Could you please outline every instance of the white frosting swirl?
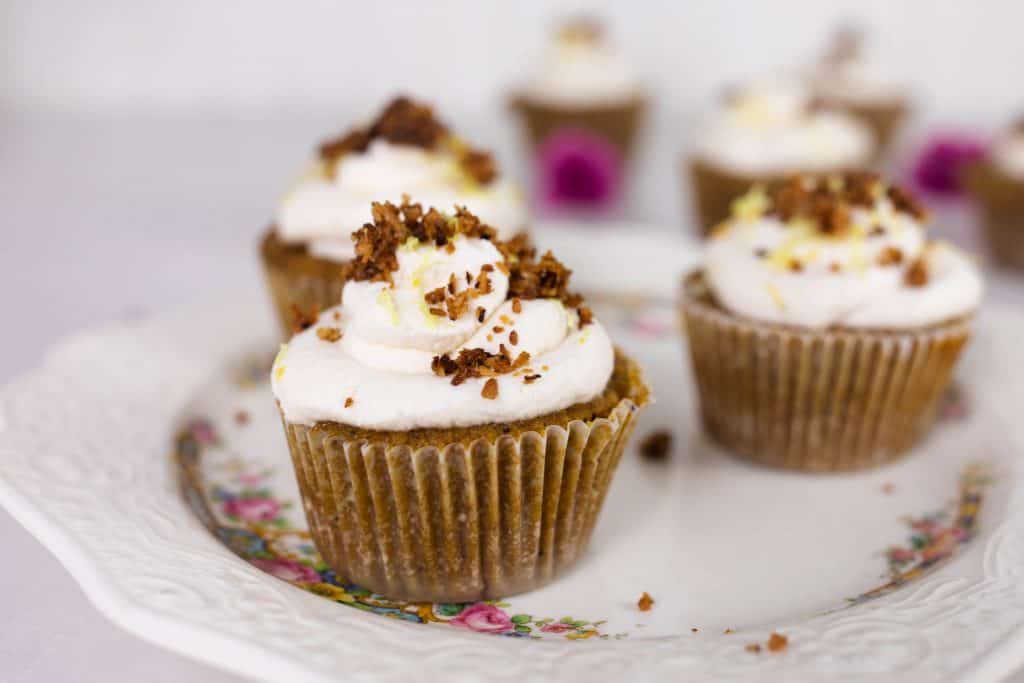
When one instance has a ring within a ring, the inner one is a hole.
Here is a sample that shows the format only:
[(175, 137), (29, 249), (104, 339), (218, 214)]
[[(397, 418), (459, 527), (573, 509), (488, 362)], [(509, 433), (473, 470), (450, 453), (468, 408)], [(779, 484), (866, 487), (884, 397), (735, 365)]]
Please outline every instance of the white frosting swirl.
[(371, 219), (370, 206), (373, 201), (400, 202), (403, 194), (413, 196), (425, 206), (443, 206), (462, 205), (490, 225), (504, 227), (507, 237), (523, 229), (527, 220), (523, 199), (517, 187), (508, 180), (498, 179), (484, 186), (475, 183), (462, 172), (454, 156), (412, 146), (398, 145), (379, 139), (373, 141), (365, 152), (345, 154), (337, 164), (333, 180), (317, 170), (298, 182), (283, 199), (277, 215), (277, 234), (283, 241), (305, 243), (313, 255), (340, 261), (352, 258), (355, 250), (350, 235)]
[(1024, 131), (1005, 135), (996, 141), (991, 150), (990, 155), (992, 162), (1004, 173), (1013, 178), (1024, 180)]
[(898, 105), (906, 99), (906, 87), (890, 77), (875, 65), (860, 57), (852, 57), (839, 62), (822, 64), (810, 75), (817, 94), (829, 101), (854, 105)]
[(578, 39), (560, 39), (552, 45), (530, 82), (526, 84), (523, 94), (531, 100), (555, 106), (581, 107), (623, 103), (637, 97), (641, 91), (640, 83), (617, 51), (603, 41), (596, 39)]
[(697, 155), (711, 164), (748, 175), (775, 174), (803, 171), (820, 171), (862, 166), (868, 162), (874, 150), (874, 137), (867, 127), (849, 116), (833, 111), (813, 111), (809, 109), (810, 95), (804, 87), (794, 80), (772, 80), (750, 86), (734, 97), (711, 119), (698, 138)]
[[(503, 257), (489, 241), (459, 237), (453, 241), (454, 251), (411, 243), (398, 250), (399, 269), (392, 274), (394, 284), (352, 280), (344, 286), (343, 305), (322, 314), (318, 324), (294, 337), (278, 356), (272, 374), (272, 387), (287, 422), (307, 424), (330, 420), (367, 429), (384, 430), (459, 427), (527, 419), (593, 399), (605, 389), (614, 365), (614, 349), (603, 327), (596, 321), (580, 329), (577, 313), (567, 310), (560, 301), (547, 299), (507, 301), (508, 278), (498, 267), (489, 273), (493, 291), (473, 299), (467, 312), (456, 320), (430, 314), (423, 297), (429, 291), (447, 284), (454, 273), (458, 292), (467, 287), (465, 273), (475, 279), (485, 264), (497, 264)], [(529, 369), (497, 376), (498, 397), (487, 400), (480, 395), (487, 378), (471, 378), (454, 387), (448, 378), (432, 374), (432, 358), (448, 352), (454, 358), (461, 349), (482, 348), (495, 354), (503, 344), (514, 357), (524, 351), (530, 354)], [(317, 327), (338, 326), (343, 336), (337, 343), (318, 338)], [(527, 385), (522, 376), (535, 373), (542, 377)], [(477, 306), (486, 310), (484, 323), (477, 322)]]
[[(705, 272), (709, 284), (720, 304), (732, 312), (763, 321), (815, 328), (832, 326), (907, 329), (939, 323), (978, 309), (983, 289), (980, 273), (969, 257), (947, 244), (926, 243), (923, 226), (908, 214), (894, 211), (889, 199), (879, 199), (873, 209), (855, 208), (852, 212), (853, 227), (842, 238), (823, 235), (808, 223), (786, 224), (774, 217), (765, 216), (731, 220), (713, 237), (707, 248)], [(913, 260), (923, 256), (929, 274), (926, 285), (914, 287), (905, 284), (905, 275)], [(903, 259), (896, 265), (881, 265), (880, 258), (884, 250), (896, 247)], [(802, 264), (799, 273), (789, 268), (794, 258)], [(884, 235), (871, 235), (877, 225), (885, 229)], [(838, 264), (839, 272), (832, 272), (833, 264)]]

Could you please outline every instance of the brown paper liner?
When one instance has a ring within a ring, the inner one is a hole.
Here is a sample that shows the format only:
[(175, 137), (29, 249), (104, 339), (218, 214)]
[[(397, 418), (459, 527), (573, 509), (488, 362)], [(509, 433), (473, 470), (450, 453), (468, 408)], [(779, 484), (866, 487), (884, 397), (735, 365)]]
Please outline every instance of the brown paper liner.
[(607, 140), (618, 148), (623, 158), (628, 158), (633, 150), (636, 138), (646, 107), (646, 100), (642, 95), (620, 104), (582, 108), (557, 107), (533, 101), (526, 97), (518, 96), (511, 99), (511, 106), (522, 118), (532, 146), (536, 149), (554, 132), (564, 127), (572, 127), (586, 129)]
[(278, 239), (274, 229), (270, 228), (261, 241), (261, 257), (268, 282), (272, 302), (285, 338), (292, 336), (294, 322), (293, 305), (303, 312), (322, 311), (340, 303), (342, 290), (347, 274), (347, 264), (332, 261), (311, 255), (304, 246), (285, 244)]
[[(352, 438), (353, 428), (335, 423), (320, 423), (312, 427), (283, 422), (312, 537), (324, 561), (347, 580), (392, 599), (439, 602), (464, 602), (498, 598), (534, 589), (555, 579), (583, 555), (634, 423), (639, 404), (624, 396), (604, 415), (486, 439), (478, 427), (444, 432), (465, 432), (468, 438), (430, 445), (391, 445), (376, 438)], [(647, 389), (641, 383), (635, 396), (642, 405)], [(639, 378), (639, 369), (630, 361), (631, 373)], [(383, 433), (358, 430), (370, 436)]]
[(1007, 176), (989, 162), (981, 162), (968, 168), (965, 177), (967, 188), (976, 199), (980, 209), (982, 225), (988, 244), (990, 257), (997, 265), (1024, 270), (1024, 181)]
[(851, 103), (846, 101), (825, 99), (824, 103), (831, 108), (846, 113), (869, 127), (875, 138), (879, 159), (884, 158), (888, 152), (902, 124), (906, 119), (909, 113), (908, 107), (902, 102), (872, 105)]
[(928, 430), (961, 351), (970, 336), (970, 316), (918, 330), (897, 331), (845, 329), (816, 331), (762, 323), (730, 314), (715, 304), (700, 271), (684, 279), (681, 306), (699, 395), (701, 416), (706, 432), (721, 445), (741, 457), (770, 467), (823, 472), (864, 469), (897, 459), (917, 443)]

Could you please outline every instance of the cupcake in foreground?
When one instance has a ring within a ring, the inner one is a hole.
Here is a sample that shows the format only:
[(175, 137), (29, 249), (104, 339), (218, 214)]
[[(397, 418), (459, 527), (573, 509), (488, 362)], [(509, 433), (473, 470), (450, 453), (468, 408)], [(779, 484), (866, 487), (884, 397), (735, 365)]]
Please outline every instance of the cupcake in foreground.
[(457, 602), (489, 599), (532, 589), (550, 581), (571, 566), (585, 548), (640, 406), (649, 395), (638, 365), (616, 349), (580, 297), (567, 291), (570, 272), (548, 252), (538, 259), (522, 237), (503, 243), (478, 218), (461, 208), (449, 216), (406, 202), (400, 207), (374, 203), (373, 220), (355, 234), (356, 255), (340, 306), (325, 311), (281, 349), (272, 369), (272, 387), (280, 409), (313, 539), (326, 562), (345, 579), (398, 600)]
[(966, 182), (970, 192), (979, 203), (984, 231), (989, 244), (989, 253), (994, 261), (1005, 266), (1024, 269), (1024, 119), (1022, 119), (997, 138), (991, 147), (986, 159), (971, 166), (966, 172)]
[(825, 173), (864, 168), (870, 164), (875, 152), (875, 142), (870, 130), (860, 122), (842, 113), (812, 107), (811, 92), (796, 79), (778, 78), (755, 84), (729, 95), (723, 105), (699, 134), (695, 152), (689, 166), (692, 183), (692, 191), (701, 230), (706, 233), (729, 216), (731, 202), (756, 183), (778, 182), (795, 172)]
[(704, 266), (683, 280), (682, 308), (705, 429), (712, 438), (740, 456), (768, 466), (815, 471), (857, 470), (892, 460), (906, 452), (926, 434), (961, 351), (970, 336), (971, 322), (982, 298), (982, 280), (971, 258), (948, 245), (926, 239), (926, 215), (910, 196), (870, 174), (847, 174), (819, 178), (798, 177), (767, 191), (757, 186), (734, 203), (733, 217), (716, 231), (708, 245)]
[(520, 115), (531, 143), (534, 160), (536, 198), (540, 206), (554, 212), (561, 210), (607, 211), (615, 208), (624, 191), (628, 162), (645, 108), (646, 99), (640, 84), (621, 57), (609, 44), (600, 25), (590, 20), (578, 19), (563, 25), (535, 76), (512, 97), (512, 108)]
[(307, 313), (337, 305), (354, 253), (352, 233), (370, 219), (370, 204), (378, 198), (398, 202), (404, 195), (412, 193), (431, 204), (441, 206), (464, 205), (489, 222), (509, 230), (509, 235), (525, 228), (527, 216), (520, 192), (512, 183), (502, 178), (491, 154), (473, 148), (452, 134), (427, 105), (401, 96), (389, 103), (374, 121), (321, 144), (315, 161), (281, 201), (275, 225), (263, 237), (261, 252), (275, 306), (286, 335), (291, 332), (296, 310)]
[(815, 96), (826, 106), (846, 113), (858, 119), (871, 128), (877, 142), (880, 156), (885, 154), (910, 110), (910, 97), (905, 86), (886, 74), (884, 70), (866, 58), (862, 32), (852, 28), (846, 28), (838, 32), (831, 46), (809, 76)]

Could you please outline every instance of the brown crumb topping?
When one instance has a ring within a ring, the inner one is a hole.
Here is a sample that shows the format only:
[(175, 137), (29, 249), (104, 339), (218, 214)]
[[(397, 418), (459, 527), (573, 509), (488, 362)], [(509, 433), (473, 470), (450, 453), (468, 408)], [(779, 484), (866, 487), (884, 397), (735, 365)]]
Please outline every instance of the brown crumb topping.
[(419, 147), (428, 150), (438, 150), (445, 146), (456, 156), (463, 171), (476, 182), (485, 185), (493, 181), (498, 175), (498, 169), (491, 153), (469, 147), (452, 136), (446, 125), (439, 120), (430, 106), (402, 95), (391, 101), (371, 124), (365, 127), (357, 127), (337, 137), (323, 142), (318, 148), (319, 158), (327, 164), (328, 172), (332, 177), (337, 163), (345, 154), (365, 152), (374, 139), (383, 139), (393, 144)]
[[(851, 210), (856, 207), (872, 208), (878, 198), (887, 197), (897, 211), (910, 215), (919, 220), (925, 220), (927, 213), (910, 194), (901, 188), (884, 184), (878, 175), (866, 172), (848, 172), (838, 176), (820, 177), (801, 175), (794, 176), (770, 189), (768, 193), (769, 207), (768, 213), (787, 222), (796, 219), (810, 220), (822, 234), (840, 236), (846, 233), (851, 226)], [(880, 226), (876, 226), (871, 233), (875, 235)]]
[(745, 646), (745, 651), (752, 653), (760, 653), (762, 648), (760, 644), (756, 643), (752, 643)]
[(731, 628), (727, 628), (722, 632), (727, 635), (734, 634), (735, 630)]
[(316, 324), (319, 318), (319, 308), (313, 307), (308, 313), (301, 310), (296, 304), (292, 304), (291, 307), (293, 332), (297, 334)]
[(543, 376), (539, 374), (530, 374), (523, 377), (523, 382), (526, 384), (531, 384)]
[(924, 259), (918, 258), (908, 268), (904, 276), (904, 282), (909, 287), (922, 287), (928, 284), (929, 276), (927, 265)]
[(903, 252), (898, 247), (892, 246), (888, 246), (882, 250), (879, 254), (877, 261), (879, 265), (885, 267), (899, 265), (903, 260)]
[(345, 401), (344, 402), (344, 407), (347, 408), (351, 407), (354, 403), (354, 399), (351, 397), (346, 397)]
[(788, 638), (785, 636), (775, 632), (770, 635), (767, 645), (768, 650), (772, 652), (779, 652), (785, 650), (788, 646)]
[(319, 339), (333, 343), (341, 339), (342, 334), (339, 328), (335, 327), (319, 327), (316, 332)]
[(494, 378), (490, 378), (486, 380), (481, 391), (481, 396), (486, 399), (493, 400), (497, 398), (499, 391), (498, 381)]
[(527, 352), (520, 352), (514, 359), (507, 348), (501, 343), (498, 353), (492, 353), (480, 348), (462, 349), (454, 359), (448, 354), (433, 357), (431, 367), (435, 375), (442, 377), (451, 377), (451, 384), (456, 386), (471, 378), (482, 377), (492, 377), (496, 375), (507, 374), (527, 366), (530, 356)]
[(647, 435), (640, 443), (640, 451), (641, 455), (650, 460), (665, 460), (670, 453), (672, 444), (672, 434), (667, 430), (657, 430)]
[(637, 603), (637, 606), (640, 611), (650, 611), (655, 602), (653, 598), (645, 590), (642, 594)]
[(240, 410), (235, 413), (234, 418), (235, 423), (240, 426), (243, 426), (249, 423), (250, 420), (250, 416), (248, 412), (244, 410)]

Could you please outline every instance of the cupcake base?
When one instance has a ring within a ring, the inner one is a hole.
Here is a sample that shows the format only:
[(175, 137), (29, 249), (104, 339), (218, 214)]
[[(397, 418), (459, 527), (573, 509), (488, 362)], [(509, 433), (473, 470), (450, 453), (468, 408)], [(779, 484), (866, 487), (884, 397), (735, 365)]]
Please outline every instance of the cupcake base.
[(902, 124), (906, 119), (909, 112), (907, 106), (901, 102), (874, 104), (860, 104), (825, 99), (825, 104), (831, 108), (841, 111), (857, 119), (867, 126), (873, 133), (878, 152), (877, 157), (884, 158), (891, 146)]
[(1024, 270), (1024, 180), (1009, 178), (990, 162), (982, 162), (969, 168), (966, 175), (967, 186), (979, 204), (983, 230), (988, 243), (990, 259), (1000, 266)]
[(340, 303), (342, 290), (348, 273), (348, 264), (312, 256), (304, 245), (284, 243), (278, 237), (272, 226), (265, 234), (261, 242), (260, 252), (274, 308), (284, 337), (290, 337), (293, 332), (295, 308), (304, 313), (325, 310)]
[(377, 432), (334, 423), (319, 423), (311, 427), (283, 421), (312, 537), (325, 562), (347, 580), (393, 599), (414, 601), (463, 602), (491, 599), (531, 590), (552, 581), (571, 566), (584, 552), (626, 443), (634, 427), (637, 409), (647, 402), (648, 391), (638, 365), (618, 352), (613, 376), (603, 395), (592, 402), (523, 422), (467, 428)]
[(684, 279), (681, 304), (700, 401), (701, 416), (705, 430), (715, 441), (738, 456), (770, 467), (819, 472), (858, 470), (895, 460), (912, 448), (928, 431), (962, 349), (969, 338), (970, 316), (922, 329), (901, 331), (845, 329), (815, 331), (757, 322), (725, 312), (714, 301), (700, 271)]
[(646, 105), (645, 97), (638, 96), (620, 103), (599, 106), (577, 107), (556, 106), (536, 101), (521, 96), (512, 99), (511, 107), (521, 115), (533, 148), (539, 148), (554, 133), (561, 129), (570, 128), (587, 130), (612, 143), (619, 151), (623, 158), (627, 158), (631, 153)]

